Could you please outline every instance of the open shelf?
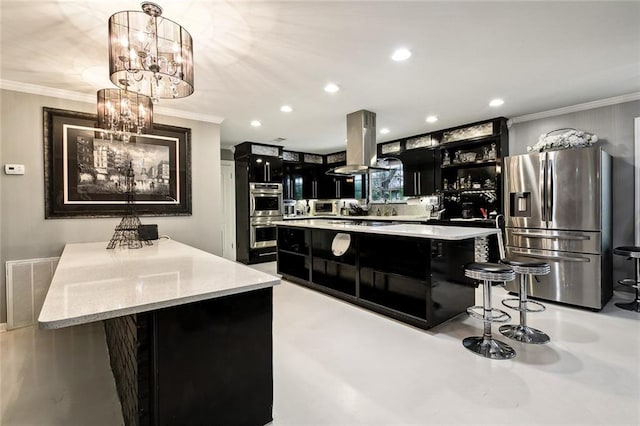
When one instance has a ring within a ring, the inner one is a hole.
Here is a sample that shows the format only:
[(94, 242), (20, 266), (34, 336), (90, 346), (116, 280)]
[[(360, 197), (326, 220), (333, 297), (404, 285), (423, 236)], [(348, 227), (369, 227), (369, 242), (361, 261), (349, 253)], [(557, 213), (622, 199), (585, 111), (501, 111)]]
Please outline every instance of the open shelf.
[(309, 281), (309, 261), (308, 257), (295, 253), (279, 250), (278, 253), (278, 273), (280, 274), (287, 275), (298, 278), (305, 281)]
[(493, 188), (488, 188), (484, 189), (480, 188), (482, 189), (473, 189), (451, 190), (442, 190), (439, 192), (446, 194), (481, 194), (486, 192), (490, 192), (495, 193), (497, 189)]
[(361, 237), (360, 262), (361, 267), (389, 274), (421, 280), (426, 280), (428, 276), (430, 253), (430, 244), (427, 240), (392, 238), (388, 238), (377, 236), (374, 237), (367, 235)]
[(323, 259), (314, 258), (311, 282), (317, 285), (325, 287), (353, 296), (356, 294), (356, 278), (357, 270), (355, 266)]
[(456, 168), (468, 168), (473, 167), (492, 166), (496, 164), (496, 159), (490, 160), (484, 160), (471, 162), (457, 163), (453, 163), (446, 165), (441, 165), (441, 169)]
[(396, 274), (391, 274), (382, 272), (369, 268), (362, 268), (360, 274), (360, 298), (365, 301), (373, 303), (386, 308), (422, 319), (426, 319), (427, 311), (427, 282), (413, 279)]
[(300, 253), (296, 251), (292, 251), (284, 249), (280, 249), (280, 248), (278, 249), (280, 253), (285, 253), (291, 255), (302, 257), (306, 257), (307, 255), (308, 254), (302, 253)]

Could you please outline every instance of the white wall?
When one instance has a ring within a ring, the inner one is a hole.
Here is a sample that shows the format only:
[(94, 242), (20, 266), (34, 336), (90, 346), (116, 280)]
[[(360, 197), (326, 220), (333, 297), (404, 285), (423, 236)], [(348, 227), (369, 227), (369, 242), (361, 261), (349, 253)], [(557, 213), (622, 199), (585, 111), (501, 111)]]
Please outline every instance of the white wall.
[[(3, 163), (14, 163), (25, 164), (26, 172), (25, 176), (14, 176), (0, 175), (0, 256), (2, 272), (0, 286), (0, 322), (6, 322), (5, 261), (12, 260), (59, 256), (66, 243), (75, 242), (108, 241), (121, 218), (87, 219), (44, 219), (44, 189), (43, 106), (83, 112), (95, 113), (95, 104), (72, 101), (56, 98), (3, 90), (0, 93), (0, 159)], [(192, 200), (193, 216), (165, 217), (141, 217), (142, 223), (157, 223), (161, 234), (218, 255), (222, 253), (221, 233), (220, 178), (220, 126), (216, 124), (164, 116), (155, 113), (154, 122), (191, 128)]]

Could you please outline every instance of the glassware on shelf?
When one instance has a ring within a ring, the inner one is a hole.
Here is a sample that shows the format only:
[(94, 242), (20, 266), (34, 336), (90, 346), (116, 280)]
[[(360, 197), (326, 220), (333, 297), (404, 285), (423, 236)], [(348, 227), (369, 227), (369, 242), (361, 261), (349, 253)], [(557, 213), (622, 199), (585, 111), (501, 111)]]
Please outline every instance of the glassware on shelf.
[(483, 153), (482, 160), (488, 160), (490, 159), (489, 154), (489, 148), (485, 146), (483, 149)]
[(448, 190), (449, 189), (448, 186), (448, 179), (444, 178), (446, 179), (443, 179), (443, 188), (444, 190)]
[(456, 151), (455, 154), (455, 156), (452, 163), (457, 164), (461, 163), (460, 152), (461, 151)]
[(497, 144), (493, 143), (491, 144), (491, 148), (489, 152), (489, 159), (496, 159), (497, 157), (496, 145)]
[(446, 150), (445, 149), (443, 156), (442, 164), (443, 166), (450, 165), (451, 162), (448, 151)]
[(466, 188), (468, 189), (472, 189), (472, 180), (471, 175), (468, 175), (466, 182)]

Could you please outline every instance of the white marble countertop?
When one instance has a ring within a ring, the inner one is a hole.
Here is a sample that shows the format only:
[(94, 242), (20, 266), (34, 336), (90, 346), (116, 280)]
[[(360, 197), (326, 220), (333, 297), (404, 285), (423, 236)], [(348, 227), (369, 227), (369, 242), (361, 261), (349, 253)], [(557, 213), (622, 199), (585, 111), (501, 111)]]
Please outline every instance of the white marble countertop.
[(178, 242), (162, 239), (140, 249), (119, 248), (106, 250), (107, 242), (72, 244), (67, 244), (60, 259), (38, 319), (41, 328), (58, 328), (101, 320), (240, 293), (274, 286), (280, 283), (279, 278)]
[(273, 222), (278, 225), (296, 227), (312, 228), (339, 231), (346, 231), (399, 236), (448, 240), (460, 240), (469, 238), (482, 237), (497, 234), (497, 229), (493, 228), (466, 227), (435, 225), (411, 224), (395, 224), (375, 226), (359, 225), (351, 223), (344, 223), (346, 218), (333, 218), (331, 219), (309, 219), (290, 221), (292, 220)]

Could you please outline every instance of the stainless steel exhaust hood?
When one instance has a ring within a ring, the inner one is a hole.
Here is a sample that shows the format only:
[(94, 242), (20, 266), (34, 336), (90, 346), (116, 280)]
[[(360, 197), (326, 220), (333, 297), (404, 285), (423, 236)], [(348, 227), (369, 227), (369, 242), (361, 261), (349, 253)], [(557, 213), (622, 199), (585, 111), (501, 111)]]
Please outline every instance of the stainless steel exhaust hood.
[(376, 114), (366, 110), (360, 110), (347, 115), (347, 140), (346, 159), (347, 165), (335, 168), (330, 173), (344, 175), (367, 174), (371, 169), (378, 170), (382, 169), (376, 166), (377, 155), (376, 140)]

